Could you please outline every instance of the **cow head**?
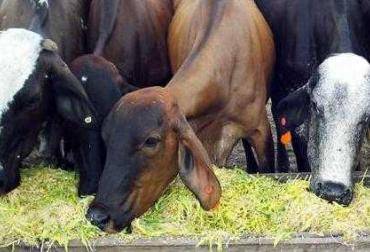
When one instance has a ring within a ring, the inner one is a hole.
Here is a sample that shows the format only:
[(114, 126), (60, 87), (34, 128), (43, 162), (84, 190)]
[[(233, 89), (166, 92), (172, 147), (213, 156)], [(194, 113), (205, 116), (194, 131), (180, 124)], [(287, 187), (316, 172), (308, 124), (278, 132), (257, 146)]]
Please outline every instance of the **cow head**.
[(99, 185), (97, 196), (90, 206), (87, 217), (91, 222), (107, 232), (119, 231), (131, 223), (133, 219), (141, 215), (151, 207), (178, 174), (187, 187), (191, 190), (200, 202), (202, 207), (207, 210), (215, 207), (219, 200), (221, 191), (219, 183), (212, 170), (210, 161), (205, 149), (177, 105), (176, 101), (166, 89), (155, 87), (140, 90), (124, 96), (115, 106), (105, 121), (103, 128), (103, 136), (107, 149), (107, 159)]
[(84, 55), (74, 60), (70, 65), (71, 70), (78, 79), (80, 79), (84, 89), (95, 108), (98, 115), (97, 130), (82, 129), (78, 131), (74, 130), (78, 136), (75, 136), (68, 141), (77, 142), (79, 149), (73, 153), (80, 171), (80, 178), (78, 191), (81, 196), (94, 194), (97, 191), (99, 179), (105, 163), (105, 147), (101, 135), (101, 127), (103, 120), (108, 114), (116, 102), (125, 94), (129, 92), (130, 86), (124, 80), (115, 65), (101, 57), (93, 55)]
[(15, 188), (20, 183), (19, 168), (21, 160), (27, 156), (34, 146), (39, 131), (48, 114), (57, 113), (66, 119), (80, 125), (93, 128), (95, 121), (92, 107), (80, 83), (69, 70), (57, 53), (57, 48), (54, 42), (43, 39), (40, 35), (24, 29), (10, 29), (0, 33), (0, 142), (0, 195)]
[(353, 171), (357, 164), (364, 133), (367, 129), (370, 112), (370, 65), (363, 57), (348, 53), (331, 56), (321, 64), (316, 72), (311, 78), (308, 84), (282, 100), (278, 107), (281, 125), (285, 130), (293, 130), (301, 124), (306, 123), (308, 128), (307, 142), (308, 146), (308, 159), (313, 173), (310, 187), (317, 195), (329, 201), (335, 201), (346, 206), (351, 202), (353, 195)]

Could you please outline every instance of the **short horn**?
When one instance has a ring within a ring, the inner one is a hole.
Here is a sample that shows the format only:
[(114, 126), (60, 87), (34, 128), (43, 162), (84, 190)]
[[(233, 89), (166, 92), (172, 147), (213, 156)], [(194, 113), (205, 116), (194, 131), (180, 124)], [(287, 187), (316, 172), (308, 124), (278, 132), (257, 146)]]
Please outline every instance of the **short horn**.
[(49, 51), (58, 51), (58, 47), (56, 43), (53, 41), (49, 39), (44, 39), (41, 44), (42, 48)]

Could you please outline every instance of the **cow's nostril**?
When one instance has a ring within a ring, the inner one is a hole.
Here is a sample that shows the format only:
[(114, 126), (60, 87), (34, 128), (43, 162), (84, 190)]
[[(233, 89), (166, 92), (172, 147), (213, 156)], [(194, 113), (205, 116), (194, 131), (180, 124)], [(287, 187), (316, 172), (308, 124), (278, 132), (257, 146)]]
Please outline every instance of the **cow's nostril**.
[(109, 215), (106, 211), (105, 209), (97, 207), (90, 207), (87, 212), (86, 217), (92, 224), (98, 227), (103, 230), (104, 230), (110, 219)]
[(347, 189), (345, 193), (345, 195), (351, 194), (352, 192), (352, 190), (351, 189)]
[(323, 183), (319, 182), (317, 184), (317, 190), (321, 191), (322, 189), (322, 184)]
[(322, 187), (323, 187), (321, 182), (316, 183), (315, 185), (312, 189), (315, 193), (317, 196), (321, 197), (322, 191)]
[(349, 188), (350, 189), (347, 189), (340, 199), (339, 202), (341, 204), (347, 206), (350, 204), (353, 198), (353, 190)]

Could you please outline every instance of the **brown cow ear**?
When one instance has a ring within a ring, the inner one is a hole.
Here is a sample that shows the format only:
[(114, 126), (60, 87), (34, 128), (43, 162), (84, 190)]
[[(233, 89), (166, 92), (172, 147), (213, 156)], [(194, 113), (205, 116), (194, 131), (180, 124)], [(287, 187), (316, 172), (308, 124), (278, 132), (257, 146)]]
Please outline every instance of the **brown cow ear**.
[(181, 178), (184, 183), (198, 199), (203, 209), (208, 210), (215, 208), (219, 202), (221, 194), (221, 188), (219, 182), (212, 169), (209, 157), (204, 147), (185, 118), (182, 116), (179, 127), (179, 148), (178, 152), (179, 172)]

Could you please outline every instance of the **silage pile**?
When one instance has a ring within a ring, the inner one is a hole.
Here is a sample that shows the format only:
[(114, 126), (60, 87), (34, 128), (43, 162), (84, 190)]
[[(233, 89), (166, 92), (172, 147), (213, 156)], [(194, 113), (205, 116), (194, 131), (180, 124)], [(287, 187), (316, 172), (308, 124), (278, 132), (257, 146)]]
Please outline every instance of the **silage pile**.
[[(300, 180), (295, 180), (282, 184), (270, 178), (246, 175), (244, 171), (237, 170), (216, 169), (217, 175), (222, 185), (223, 193), (220, 206), (216, 210), (209, 212), (204, 212), (189, 191), (185, 189), (182, 183), (178, 181), (172, 185), (166, 193), (148, 213), (133, 223), (133, 233), (130, 235), (123, 233), (114, 236), (127, 240), (150, 237), (188, 237), (195, 238), (201, 242), (220, 242), (231, 239), (248, 236), (258, 237), (262, 236), (269, 237), (279, 240), (288, 238), (296, 233), (305, 232), (324, 235), (341, 234), (347, 239), (353, 239), (370, 229), (370, 190), (359, 183), (356, 187), (355, 198), (350, 207), (344, 207), (334, 204), (330, 204), (307, 192), (308, 182)], [(22, 176), (23, 180), (21, 186), (7, 196), (0, 198), (0, 246), (6, 246), (22, 243), (30, 245), (66, 245), (72, 240), (80, 240), (88, 245), (92, 240), (106, 235), (88, 223), (84, 216), (88, 204), (91, 198), (80, 199), (76, 196), (75, 185), (77, 181), (73, 173), (45, 168), (24, 169)]]

